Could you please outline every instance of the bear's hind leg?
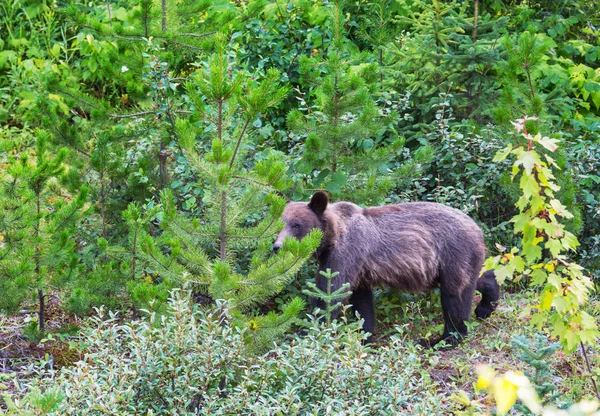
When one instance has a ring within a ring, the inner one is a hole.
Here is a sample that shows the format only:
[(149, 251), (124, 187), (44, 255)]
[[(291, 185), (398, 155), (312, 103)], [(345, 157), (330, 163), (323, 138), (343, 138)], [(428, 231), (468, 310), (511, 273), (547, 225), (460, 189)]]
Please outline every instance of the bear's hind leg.
[(351, 304), (354, 311), (359, 313), (361, 318), (364, 320), (363, 327), (364, 332), (367, 332), (371, 334), (366, 341), (370, 342), (375, 329), (375, 312), (373, 298), (373, 293), (371, 288), (361, 286), (353, 291), (349, 303)]
[(442, 335), (438, 338), (428, 342), (428, 347), (432, 347), (443, 341), (450, 347), (455, 347), (463, 338), (467, 336), (468, 331), (465, 322), (469, 319), (474, 291), (473, 284), (463, 289), (462, 293), (456, 294), (454, 289), (449, 285), (445, 284), (442, 278), (440, 290), (441, 301), (444, 319), (444, 330)]

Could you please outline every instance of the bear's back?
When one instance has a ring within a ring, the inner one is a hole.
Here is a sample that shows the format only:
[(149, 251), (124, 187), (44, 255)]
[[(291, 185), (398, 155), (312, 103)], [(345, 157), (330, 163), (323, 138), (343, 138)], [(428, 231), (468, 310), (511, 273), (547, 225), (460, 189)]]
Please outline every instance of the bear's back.
[(442, 204), (431, 202), (410, 202), (405, 203), (376, 207), (364, 208), (362, 214), (371, 221), (376, 224), (386, 227), (396, 227), (413, 226), (418, 225), (436, 234), (447, 232), (463, 232), (472, 233), (483, 238), (480, 228), (473, 219), (461, 211)]
[(438, 203), (424, 202), (405, 203), (378, 207), (361, 208), (353, 203), (339, 202), (331, 205), (330, 218), (335, 221), (337, 231), (329, 242), (334, 248), (328, 261), (335, 270), (351, 273), (352, 270), (360, 276), (356, 284), (365, 279), (373, 284), (380, 284), (408, 291), (417, 292), (431, 288), (438, 279), (440, 270), (447, 269), (450, 264), (456, 272), (453, 285), (460, 288), (467, 284), (477, 274), (485, 256), (485, 248), (483, 234), (478, 226), (472, 219), (462, 212)]

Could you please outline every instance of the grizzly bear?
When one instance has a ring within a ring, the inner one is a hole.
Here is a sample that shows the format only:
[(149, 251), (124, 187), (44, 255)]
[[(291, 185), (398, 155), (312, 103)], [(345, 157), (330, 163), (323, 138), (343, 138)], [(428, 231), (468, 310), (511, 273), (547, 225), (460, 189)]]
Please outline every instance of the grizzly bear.
[[(331, 270), (340, 273), (332, 279), (333, 291), (348, 281), (352, 292), (349, 302), (364, 320), (363, 329), (373, 335), (375, 327), (375, 315), (372, 286), (380, 285), (411, 292), (424, 292), (439, 286), (444, 320), (444, 331), (440, 337), (432, 341), (423, 341), (424, 345), (431, 347), (443, 340), (449, 346), (454, 346), (468, 333), (465, 323), (470, 317), (473, 296), (476, 289), (482, 293), (482, 299), (475, 311), (477, 318), (487, 318), (495, 308), (500, 292), (493, 273), (489, 271), (480, 276), (486, 250), (482, 231), (472, 219), (462, 212), (439, 203), (423, 202), (404, 203), (386, 206), (362, 208), (350, 202), (329, 203), (327, 193), (320, 191), (313, 195), (309, 203), (292, 202), (287, 205), (282, 215), (284, 226), (272, 248), (276, 251), (281, 248), (285, 238), (292, 237), (300, 240), (314, 228), (322, 230), (323, 236), (316, 253), (319, 264), (319, 271)], [(326, 290), (326, 278), (317, 272), (317, 286), (322, 290)], [(323, 308), (319, 301), (313, 300), (313, 306)]]

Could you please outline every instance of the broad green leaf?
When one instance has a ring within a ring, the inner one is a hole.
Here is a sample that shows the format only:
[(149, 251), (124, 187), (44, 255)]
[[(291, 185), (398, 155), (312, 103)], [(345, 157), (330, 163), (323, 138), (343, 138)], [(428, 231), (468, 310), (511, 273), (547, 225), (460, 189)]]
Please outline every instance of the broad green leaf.
[(530, 211), (531, 215), (536, 215), (541, 211), (544, 209), (545, 203), (545, 199), (539, 195), (533, 195), (529, 201), (530, 205)]
[(534, 166), (539, 165), (540, 163), (539, 155), (533, 151), (521, 151), (519, 157), (515, 163), (517, 165), (522, 165), (524, 168), (527, 175), (529, 175), (532, 173)]
[(600, 92), (596, 91), (590, 94), (593, 102), (597, 109), (600, 109)]
[(540, 246), (538, 245), (532, 246), (534, 245), (530, 245), (523, 248), (523, 255), (525, 256), (528, 263), (533, 263), (541, 258), (542, 250)]
[(521, 273), (524, 271), (525, 267), (525, 263), (522, 257), (520, 256), (515, 256), (512, 261), (512, 262), (514, 266), (514, 270), (519, 273)]
[(325, 189), (331, 193), (334, 194), (340, 191), (341, 188), (339, 184), (335, 182), (331, 181), (329, 182), (327, 182), (324, 186)]
[(512, 279), (513, 276), (509, 269), (505, 266), (502, 266), (498, 268), (494, 270), (494, 271), (498, 284), (502, 285), (506, 279)]
[(330, 173), (330, 170), (328, 169), (323, 169), (318, 175), (314, 182), (315, 185), (320, 185), (327, 177)]
[(122, 21), (126, 21), (128, 17), (127, 11), (124, 7), (120, 7), (118, 8), (117, 8), (112, 11), (112, 15), (113, 19), (116, 19)]
[(530, 323), (539, 330), (540, 329), (546, 324), (547, 324), (547, 313), (543, 312), (539, 312), (532, 315)]
[(577, 237), (571, 233), (567, 231), (565, 231), (565, 236), (561, 239), (564, 248), (567, 250), (575, 250), (580, 244), (578, 241)]
[(565, 296), (554, 296), (553, 300), (552, 301), (552, 305), (556, 310), (557, 312), (561, 313), (565, 313), (571, 310), (572, 306), (571, 304)]
[(562, 285), (562, 280), (560, 276), (558, 274), (554, 273), (549, 273), (547, 277), (547, 280), (550, 285), (557, 289), (561, 289)]
[(514, 147), (510, 144), (503, 149), (497, 152), (492, 160), (494, 162), (499, 162), (505, 160), (511, 152), (513, 148)]
[(560, 201), (556, 199), (551, 199), (550, 204), (557, 214), (565, 218), (573, 218), (573, 216), (567, 209)]
[(97, 71), (98, 65), (95, 57), (90, 57), (87, 63), (87, 65), (88, 69), (93, 73)]
[(541, 286), (546, 283), (547, 274), (543, 269), (539, 268), (535, 269), (531, 272), (531, 279), (530, 281), (531, 285), (537, 286)]
[(523, 191), (524, 196), (527, 198), (533, 197), (532, 196), (540, 193), (540, 187), (533, 175), (523, 174), (520, 181), (520, 186)]
[(555, 257), (561, 252), (562, 246), (561, 242), (557, 239), (549, 239), (545, 244), (545, 248), (549, 250), (552, 256)]
[(484, 262), (484, 270), (493, 270), (500, 262), (501, 256), (496, 256), (494, 257), (488, 257)]
[(567, 351), (570, 352), (574, 351), (579, 345), (580, 340), (578, 336), (574, 331), (568, 330), (561, 338), (561, 340), (564, 344)]
[(345, 185), (347, 182), (347, 177), (344, 173), (340, 172), (336, 172), (332, 174), (332, 181), (339, 185)]
[(530, 216), (524, 213), (523, 213), (516, 215), (509, 221), (514, 223), (514, 231), (515, 233), (520, 232), (524, 229), (526, 224), (528, 224), (531, 218)]
[(303, 159), (301, 159), (295, 163), (295, 168), (298, 173), (305, 174), (309, 174), (312, 170), (310, 163)]

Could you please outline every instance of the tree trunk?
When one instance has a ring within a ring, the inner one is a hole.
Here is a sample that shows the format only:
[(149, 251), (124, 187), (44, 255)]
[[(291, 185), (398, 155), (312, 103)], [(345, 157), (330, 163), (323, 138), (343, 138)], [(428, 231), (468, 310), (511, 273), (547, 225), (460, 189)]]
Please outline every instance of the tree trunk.
[(161, 27), (163, 32), (166, 32), (167, 30), (167, 7), (166, 0), (162, 0), (162, 22)]
[(45, 329), (45, 296), (42, 289), (38, 289), (39, 312), (38, 319), (38, 325), (40, 333), (42, 333)]

